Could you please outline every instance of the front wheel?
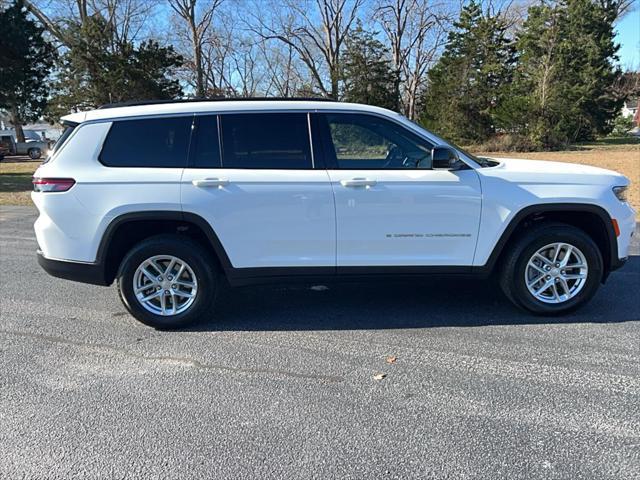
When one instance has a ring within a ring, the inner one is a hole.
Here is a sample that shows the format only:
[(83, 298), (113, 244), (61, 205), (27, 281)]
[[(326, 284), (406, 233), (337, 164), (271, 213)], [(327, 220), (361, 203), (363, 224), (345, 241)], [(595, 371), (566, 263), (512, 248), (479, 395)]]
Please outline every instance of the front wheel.
[(119, 294), (126, 308), (136, 319), (150, 326), (160, 329), (170, 329), (181, 328), (200, 320), (209, 314), (217, 289), (217, 277), (215, 263), (208, 252), (199, 245), (188, 238), (176, 235), (160, 235), (143, 241), (134, 247), (126, 256), (121, 264), (117, 279)]
[(580, 229), (565, 224), (544, 224), (523, 233), (507, 254), (502, 270), (500, 279), (501, 287), (508, 298), (517, 305), (533, 313), (545, 315), (555, 315), (567, 313), (587, 303), (597, 291), (603, 275), (603, 263), (600, 251), (594, 241)]

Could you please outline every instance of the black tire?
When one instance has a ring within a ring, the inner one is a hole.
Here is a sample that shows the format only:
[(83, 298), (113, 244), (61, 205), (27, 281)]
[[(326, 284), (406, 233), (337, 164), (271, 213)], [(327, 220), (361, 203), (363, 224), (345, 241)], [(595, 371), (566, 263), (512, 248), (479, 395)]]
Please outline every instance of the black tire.
[[(200, 245), (187, 237), (179, 235), (159, 235), (144, 240), (132, 248), (122, 260), (117, 276), (117, 286), (120, 297), (127, 310), (139, 321), (154, 328), (164, 330), (182, 328), (199, 321), (209, 316), (218, 290), (219, 282), (218, 268), (214, 258)], [(169, 255), (174, 256), (187, 263), (195, 275), (197, 282), (197, 289), (194, 301), (185, 311), (174, 315), (162, 316), (145, 309), (136, 296), (134, 290), (134, 276), (137, 269), (145, 260), (156, 255)]]
[(34, 160), (37, 159), (39, 159), (41, 156), (41, 152), (40, 148), (32, 148), (27, 151), (29, 157)]
[[(506, 296), (517, 306), (538, 315), (559, 315), (571, 312), (587, 303), (595, 294), (601, 282), (603, 273), (603, 262), (601, 252), (593, 240), (583, 231), (575, 227), (560, 223), (545, 223), (526, 230), (517, 238), (503, 259), (500, 275), (500, 285)], [(581, 290), (571, 298), (561, 303), (546, 303), (538, 299), (528, 290), (525, 279), (525, 273), (528, 261), (539, 249), (556, 242), (567, 243), (579, 249), (585, 257), (588, 268), (587, 278)]]

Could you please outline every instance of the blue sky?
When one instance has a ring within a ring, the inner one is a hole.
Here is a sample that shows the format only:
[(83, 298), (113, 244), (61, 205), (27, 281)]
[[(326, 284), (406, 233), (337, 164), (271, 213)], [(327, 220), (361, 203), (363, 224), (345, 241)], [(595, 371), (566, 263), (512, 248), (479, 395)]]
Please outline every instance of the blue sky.
[(617, 26), (617, 30), (618, 34), (616, 38), (617, 42), (621, 44), (619, 52), (621, 66), (624, 68), (628, 67), (632, 67), (636, 69), (640, 68), (640, 8), (636, 8), (635, 11), (631, 12), (624, 17)]

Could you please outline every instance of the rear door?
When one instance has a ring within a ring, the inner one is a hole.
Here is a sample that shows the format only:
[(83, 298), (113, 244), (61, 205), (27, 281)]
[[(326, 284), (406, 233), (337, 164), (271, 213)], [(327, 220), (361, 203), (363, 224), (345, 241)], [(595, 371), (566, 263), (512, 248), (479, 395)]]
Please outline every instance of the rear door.
[(396, 122), (371, 114), (327, 113), (316, 116), (323, 139), (323, 148), (335, 196), (336, 205), (337, 267), (344, 272), (346, 267), (391, 266), (472, 266), (480, 219), (481, 192), (478, 174), (472, 169), (450, 171), (431, 169), (431, 150), (433, 145)]
[(335, 217), (332, 191), (327, 173), (323, 166), (315, 163), (311, 140), (308, 114), (303, 112), (282, 112), (278, 113), (243, 113), (197, 116), (191, 143), (190, 164), (183, 174), (181, 186), (181, 198), (184, 211), (198, 214), (209, 222), (219, 238), (234, 268), (288, 267), (335, 267)]

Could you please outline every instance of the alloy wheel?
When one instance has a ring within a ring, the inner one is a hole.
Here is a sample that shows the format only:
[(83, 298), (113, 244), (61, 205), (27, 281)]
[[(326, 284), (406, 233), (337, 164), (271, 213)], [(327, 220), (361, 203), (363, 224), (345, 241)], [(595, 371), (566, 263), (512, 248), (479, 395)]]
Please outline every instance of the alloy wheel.
[(558, 304), (563, 303), (575, 297), (584, 287), (587, 281), (588, 273), (588, 265), (584, 254), (576, 247), (567, 243), (557, 242), (545, 246), (536, 251), (528, 261), (525, 271), (525, 281), (528, 291), (539, 301), (550, 304)]
[(197, 279), (191, 267), (183, 260), (177, 257), (169, 255), (157, 255), (144, 260), (135, 271), (133, 278), (133, 288), (137, 301), (148, 311), (159, 316), (172, 316), (185, 312), (194, 303), (198, 290)]

